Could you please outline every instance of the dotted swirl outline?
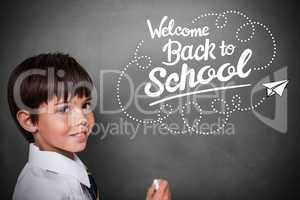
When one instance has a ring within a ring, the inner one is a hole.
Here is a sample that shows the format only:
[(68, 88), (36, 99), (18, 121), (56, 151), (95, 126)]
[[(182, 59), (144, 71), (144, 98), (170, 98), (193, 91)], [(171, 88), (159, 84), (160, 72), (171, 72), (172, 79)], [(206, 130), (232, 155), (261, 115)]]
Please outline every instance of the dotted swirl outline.
[[(272, 33), (268, 27), (263, 24), (259, 22), (255, 22), (251, 21), (249, 17), (239, 11), (234, 10), (230, 10), (222, 13), (209, 13), (203, 14), (199, 16), (192, 20), (192, 24), (196, 23), (200, 19), (209, 16), (217, 16), (215, 23), (216, 27), (220, 29), (224, 28), (228, 22), (228, 18), (225, 14), (236, 14), (242, 16), (248, 21), (240, 26), (239, 26), (235, 34), (236, 39), (240, 42), (243, 43), (250, 41), (254, 37), (255, 31), (254, 25), (258, 25), (262, 27), (267, 31), (270, 36), (272, 40), (273, 48), (273, 53), (270, 61), (265, 65), (261, 67), (255, 67), (252, 69), (257, 71), (265, 69), (270, 66), (273, 62), (276, 56), (276, 41)], [(123, 69), (120, 74), (118, 78), (117, 87), (117, 98), (119, 106), (122, 112), (129, 118), (139, 123), (150, 124), (162, 123), (163, 119), (164, 120), (172, 113), (173, 109), (168, 113), (162, 117), (161, 114), (162, 108), (165, 106), (172, 106), (166, 103), (161, 105), (158, 112), (157, 119), (149, 120), (144, 120), (134, 117), (125, 110), (121, 101), (120, 96), (120, 82), (128, 68), (132, 64), (136, 64), (138, 68), (142, 70), (147, 69), (152, 66), (152, 62), (151, 57), (147, 56), (137, 56), (140, 48), (144, 42), (142, 39), (138, 44), (135, 50), (133, 60), (128, 63)], [(262, 104), (266, 100), (265, 96), (255, 104), (247, 107), (240, 108), (241, 103), (240, 96), (237, 94), (232, 97), (232, 103), (233, 109), (228, 111), (222, 112), (217, 111), (214, 106), (214, 102), (219, 101), (225, 103), (225, 107), (227, 111), (228, 105), (224, 99), (218, 98), (211, 101), (211, 106), (215, 112), (226, 115), (225, 122), (222, 126), (223, 128), (228, 120), (230, 115), (236, 111), (247, 111), (252, 110), (256, 108)], [(205, 132), (200, 133), (193, 128), (189, 126), (184, 117), (184, 113), (183, 111), (186, 106), (192, 102), (187, 102), (189, 103), (184, 104), (181, 110), (180, 110), (183, 122), (188, 126), (189, 131), (193, 131), (197, 134), (201, 134), (206, 135), (217, 133), (219, 131)], [(250, 36), (246, 39), (243, 40), (239, 38), (239, 34), (241, 30), (245, 27), (251, 25), (252, 29)], [(148, 64), (145, 66), (140, 65), (138, 61), (144, 58), (148, 59)], [(220, 16), (224, 18), (224, 23), (221, 25), (219, 25)], [(177, 133), (182, 133), (184, 132), (176, 131), (172, 130), (166, 127), (170, 132)], [(192, 104), (200, 106), (197, 102), (193, 101)], [(237, 98), (238, 102), (236, 105), (234, 100)], [(202, 113), (200, 109), (200, 120)]]

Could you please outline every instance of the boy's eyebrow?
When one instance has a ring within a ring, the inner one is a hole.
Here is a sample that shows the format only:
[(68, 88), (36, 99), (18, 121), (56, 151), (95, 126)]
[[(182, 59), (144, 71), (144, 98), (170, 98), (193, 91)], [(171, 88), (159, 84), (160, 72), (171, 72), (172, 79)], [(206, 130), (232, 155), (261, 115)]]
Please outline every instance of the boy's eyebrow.
[(88, 101), (92, 99), (92, 97), (88, 97), (84, 100), (87, 101)]
[(56, 101), (54, 105), (62, 104), (69, 103), (71, 100), (71, 98), (67, 98), (69, 99), (65, 99), (61, 100), (60, 98), (57, 102)]
[[(68, 100), (66, 101), (61, 102), (57, 102), (53, 105), (63, 104), (68, 103), (72, 100)], [(93, 98), (92, 97), (88, 97), (83, 101), (85, 102), (89, 101)]]
[(65, 101), (61, 102), (57, 102), (53, 105), (63, 104), (71, 102), (69, 101)]

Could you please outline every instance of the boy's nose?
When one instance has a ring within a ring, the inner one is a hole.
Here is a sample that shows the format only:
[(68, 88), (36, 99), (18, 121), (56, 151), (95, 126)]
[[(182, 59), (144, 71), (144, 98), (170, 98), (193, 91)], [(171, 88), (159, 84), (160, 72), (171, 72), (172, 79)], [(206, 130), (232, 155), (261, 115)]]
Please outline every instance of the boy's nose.
[(71, 113), (70, 124), (73, 126), (79, 125), (86, 126), (88, 125), (88, 122), (85, 114), (84, 113), (82, 109), (76, 108)]
[(79, 124), (86, 127), (88, 126), (88, 123), (86, 119), (82, 120), (81, 120)]

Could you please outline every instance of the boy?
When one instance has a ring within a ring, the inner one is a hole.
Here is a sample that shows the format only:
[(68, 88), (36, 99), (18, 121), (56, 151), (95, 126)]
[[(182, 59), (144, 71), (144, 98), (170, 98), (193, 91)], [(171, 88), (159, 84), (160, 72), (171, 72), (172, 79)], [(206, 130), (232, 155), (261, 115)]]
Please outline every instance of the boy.
[[(19, 176), (15, 188), (13, 196), (13, 200), (60, 200), (64, 199), (79, 200), (94, 200), (99, 199), (99, 193), (95, 182), (91, 175), (87, 173), (85, 166), (75, 153), (85, 150), (88, 137), (94, 124), (94, 116), (92, 110), (92, 91), (94, 87), (92, 80), (88, 74), (78, 62), (73, 58), (64, 54), (57, 53), (55, 54), (42, 54), (27, 59), (17, 66), (12, 72), (9, 79), (7, 91), (7, 95), (9, 106), (12, 116), (21, 132), (25, 138), (30, 144), (28, 161)], [(170, 199), (170, 193), (168, 185), (165, 180), (160, 180), (160, 185), (159, 189), (155, 189), (153, 185), (149, 188), (147, 195), (147, 200)]]

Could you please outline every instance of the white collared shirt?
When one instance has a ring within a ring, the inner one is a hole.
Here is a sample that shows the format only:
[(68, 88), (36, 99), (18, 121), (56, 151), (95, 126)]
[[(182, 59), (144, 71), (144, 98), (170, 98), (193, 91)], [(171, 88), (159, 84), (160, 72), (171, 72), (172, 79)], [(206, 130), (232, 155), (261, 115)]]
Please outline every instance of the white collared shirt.
[(19, 175), (15, 188), (13, 196), (13, 200), (92, 200), (86, 187), (90, 188), (90, 183), (86, 169), (84, 165), (75, 153), (75, 160), (73, 160), (56, 152), (45, 151), (41, 151), (35, 144), (31, 143), (29, 150), (29, 157), (28, 161)]

